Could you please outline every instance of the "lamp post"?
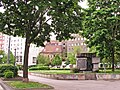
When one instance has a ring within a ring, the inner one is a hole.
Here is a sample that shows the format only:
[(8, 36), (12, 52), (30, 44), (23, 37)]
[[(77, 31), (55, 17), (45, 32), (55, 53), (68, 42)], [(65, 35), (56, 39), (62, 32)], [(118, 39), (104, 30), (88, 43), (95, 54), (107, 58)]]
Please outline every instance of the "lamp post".
[(16, 48), (13, 50), (15, 50), (14, 57), (15, 57), (14, 64), (15, 67), (16, 63)]
[(14, 55), (15, 59), (14, 60), (14, 79), (15, 77), (15, 72), (16, 60), (16, 48), (13, 50), (15, 50)]
[(11, 37), (9, 35), (9, 40), (8, 49), (8, 53), (7, 64), (11, 63), (10, 62), (10, 43)]

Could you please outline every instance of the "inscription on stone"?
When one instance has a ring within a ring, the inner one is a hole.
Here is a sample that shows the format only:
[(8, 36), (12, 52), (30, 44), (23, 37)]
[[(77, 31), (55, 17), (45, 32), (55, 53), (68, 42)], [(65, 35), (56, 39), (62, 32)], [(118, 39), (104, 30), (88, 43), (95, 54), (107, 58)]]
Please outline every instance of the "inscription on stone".
[(82, 70), (86, 70), (87, 66), (87, 58), (78, 58), (76, 64), (78, 69)]

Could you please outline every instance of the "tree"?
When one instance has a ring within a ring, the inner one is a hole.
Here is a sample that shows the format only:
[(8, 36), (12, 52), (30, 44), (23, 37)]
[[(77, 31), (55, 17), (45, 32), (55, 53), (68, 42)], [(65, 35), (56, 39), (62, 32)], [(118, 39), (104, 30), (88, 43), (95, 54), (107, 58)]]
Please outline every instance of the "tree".
[[(7, 63), (7, 58), (8, 58), (6, 53), (2, 50), (0, 50), (0, 54), (2, 57), (0, 59), (0, 63), (3, 64)], [(10, 54), (10, 64), (14, 64), (15, 58), (13, 54), (12, 53), (11, 51)]]
[(82, 50), (80, 46), (74, 46), (73, 48), (73, 52), (74, 54), (78, 54), (82, 52)]
[(57, 54), (52, 60), (51, 64), (54, 66), (58, 66), (57, 67), (61, 65), (62, 63), (62, 58)]
[[(34, 43), (41, 46), (44, 46), (44, 42), (50, 40), (50, 37), (52, 32), (56, 35), (56, 39), (59, 40), (67, 39), (72, 36), (70, 35), (73, 33), (78, 33), (81, 28), (81, 24), (82, 18), (81, 19), (82, 14), (81, 12), (81, 8), (78, 4), (79, 0), (1, 0), (0, 5), (1, 6), (5, 9), (4, 13), (0, 13), (0, 26), (1, 32), (6, 33), (4, 34), (12, 35), (17, 36), (15, 35), (21, 36), (26, 38), (25, 47), (24, 59), (23, 72), (23, 77), (25, 81), (28, 81), (28, 58), (29, 48), (31, 43)], [(49, 22), (51, 23), (48, 23)]]
[(70, 62), (70, 64), (73, 64), (71, 65), (76, 64), (76, 58), (74, 53), (68, 53), (68, 57), (67, 57)]
[(50, 63), (50, 58), (46, 57), (47, 56), (41, 55), (39, 54), (37, 57), (37, 61), (38, 63), (37, 64), (49, 65)]
[(88, 0), (88, 4), (89, 8), (85, 9), (84, 10), (85, 13), (83, 27), (84, 25), (84, 28), (82, 34), (87, 39), (86, 44), (87, 42), (88, 47), (95, 47), (96, 52), (101, 58), (101, 59), (110, 57), (109, 58), (112, 60), (112, 71), (114, 71), (115, 58), (115, 54), (120, 54), (119, 52), (120, 50), (120, 32), (120, 9), (119, 5), (120, 1), (118, 0)]

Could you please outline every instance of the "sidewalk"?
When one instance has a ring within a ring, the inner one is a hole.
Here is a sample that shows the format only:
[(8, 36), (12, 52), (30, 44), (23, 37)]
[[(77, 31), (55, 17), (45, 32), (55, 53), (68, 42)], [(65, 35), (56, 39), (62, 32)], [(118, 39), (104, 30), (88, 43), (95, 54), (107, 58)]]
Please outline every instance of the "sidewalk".
[(4, 90), (2, 86), (0, 84), (0, 90)]
[(13, 90), (5, 84), (4, 84), (2, 80), (0, 78), (0, 90)]

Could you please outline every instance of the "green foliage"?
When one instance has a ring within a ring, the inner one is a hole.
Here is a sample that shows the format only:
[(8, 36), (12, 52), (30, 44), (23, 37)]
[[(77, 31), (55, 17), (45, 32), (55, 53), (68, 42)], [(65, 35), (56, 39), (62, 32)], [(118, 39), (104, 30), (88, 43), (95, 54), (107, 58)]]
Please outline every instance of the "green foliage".
[[(26, 38), (25, 49), (24, 57), (25, 56), (27, 57), (25, 58), (24, 59), (24, 67), (23, 71), (26, 72), (27, 72), (28, 63), (25, 62), (28, 61), (28, 56), (30, 44), (33, 43), (40, 46), (44, 46), (44, 42), (46, 41), (50, 41), (50, 37), (52, 32), (56, 35), (56, 39), (61, 41), (61, 40), (70, 38), (72, 33), (78, 33), (82, 26), (82, 15), (81, 11), (82, 12), (81, 8), (78, 3), (81, 0), (16, 0), (18, 1), (12, 0), (11, 1), (5, 0), (1, 0), (1, 5), (4, 9), (5, 11), (2, 13), (0, 13), (0, 31), (4, 33), (5, 34), (16, 36), (20, 36)], [(23, 77), (28, 78), (28, 75), (23, 75)]]
[(67, 59), (65, 62), (66, 65), (69, 65), (70, 63), (71, 62)]
[(50, 58), (46, 56), (42, 55), (38, 55), (37, 57), (37, 61), (38, 63), (37, 64), (49, 65), (50, 63)]
[(74, 53), (68, 53), (68, 57), (67, 57), (70, 62), (70, 64), (76, 64), (76, 60), (75, 55)]
[(14, 72), (14, 76), (17, 76), (18, 75), (18, 71), (17, 67), (9, 64), (8, 65), (6, 64), (1, 64), (0, 67), (0, 73), (3, 73), (7, 70)]
[[(2, 58), (0, 58), (0, 63), (3, 64), (7, 63), (7, 55), (4, 51), (0, 50), (0, 55), (2, 55)], [(11, 51), (10, 54), (10, 64), (14, 64), (15, 57), (14, 56)]]
[(71, 71), (73, 73), (79, 73), (80, 70), (77, 68), (72, 68)]
[(82, 48), (79, 46), (74, 46), (73, 48), (74, 52), (72, 53), (77, 54), (78, 54), (82, 52)]
[(58, 55), (56, 55), (52, 60), (51, 64), (54, 66), (60, 66), (62, 63), (62, 58)]
[(30, 67), (29, 70), (49, 70), (51, 69), (47, 66), (39, 66), (35, 67)]
[(119, 4), (119, 0), (88, 0), (88, 4), (89, 8), (85, 9), (84, 10), (85, 15), (84, 18), (83, 16), (84, 20), (83, 24), (84, 28), (82, 33), (83, 37), (87, 38), (86, 42), (88, 46), (88, 47), (92, 48), (93, 47), (97, 54), (98, 55), (102, 58), (101, 59), (110, 57), (112, 61), (112, 66), (114, 69), (115, 54), (119, 54), (120, 49), (119, 45), (120, 47), (120, 16), (119, 12), (120, 9)]
[(13, 78), (14, 74), (12, 71), (9, 70), (4, 72), (4, 77), (7, 78)]
[(19, 70), (23, 70), (23, 65), (17, 64), (18, 71)]
[(68, 68), (50, 68), (50, 70), (71, 70)]

